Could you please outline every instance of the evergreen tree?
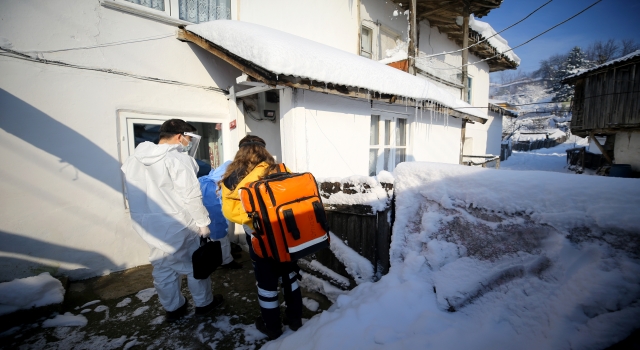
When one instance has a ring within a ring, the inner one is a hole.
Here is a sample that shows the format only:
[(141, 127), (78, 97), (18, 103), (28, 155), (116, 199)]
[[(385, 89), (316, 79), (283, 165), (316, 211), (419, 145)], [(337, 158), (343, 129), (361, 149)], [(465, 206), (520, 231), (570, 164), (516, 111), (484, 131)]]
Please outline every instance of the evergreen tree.
[(569, 101), (573, 96), (574, 90), (572, 86), (567, 84), (563, 84), (562, 80), (569, 76), (577, 73), (581, 69), (589, 68), (591, 66), (590, 62), (586, 59), (584, 52), (580, 48), (576, 46), (569, 53), (566, 59), (562, 64), (560, 68), (555, 75), (552, 90), (555, 95), (552, 101), (554, 102)]

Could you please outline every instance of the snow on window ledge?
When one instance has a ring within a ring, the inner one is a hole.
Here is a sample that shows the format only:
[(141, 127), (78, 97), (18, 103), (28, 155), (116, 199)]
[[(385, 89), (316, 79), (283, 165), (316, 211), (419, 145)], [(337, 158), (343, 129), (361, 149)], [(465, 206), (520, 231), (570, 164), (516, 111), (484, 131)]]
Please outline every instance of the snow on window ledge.
[(182, 20), (171, 16), (164, 12), (156, 10), (139, 5), (124, 1), (114, 0), (101, 0), (101, 5), (108, 8), (118, 10), (154, 20), (177, 27), (189, 25), (193, 23)]

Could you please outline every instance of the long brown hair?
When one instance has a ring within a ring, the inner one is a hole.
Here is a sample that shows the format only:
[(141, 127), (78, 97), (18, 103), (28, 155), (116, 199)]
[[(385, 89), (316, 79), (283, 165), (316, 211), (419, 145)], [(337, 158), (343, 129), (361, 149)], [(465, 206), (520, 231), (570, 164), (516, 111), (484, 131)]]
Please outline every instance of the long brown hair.
[(228, 178), (233, 177), (235, 181), (229, 189), (234, 190), (240, 180), (247, 176), (259, 163), (266, 162), (268, 166), (260, 177), (276, 171), (278, 167), (272, 155), (266, 149), (266, 142), (260, 137), (252, 135), (248, 135), (239, 141), (239, 149), (236, 154), (232, 163), (230, 163), (221, 179), (218, 183), (218, 188), (222, 188), (221, 186)]

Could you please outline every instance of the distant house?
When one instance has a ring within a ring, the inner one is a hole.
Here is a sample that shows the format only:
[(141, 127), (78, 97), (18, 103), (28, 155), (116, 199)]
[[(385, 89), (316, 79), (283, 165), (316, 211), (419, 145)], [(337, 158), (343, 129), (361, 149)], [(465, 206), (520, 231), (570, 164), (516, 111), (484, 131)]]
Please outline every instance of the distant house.
[[(147, 246), (132, 229), (124, 193), (120, 166), (140, 142), (157, 140), (158, 126), (170, 118), (181, 118), (194, 124), (203, 138), (195, 157), (203, 164), (214, 167), (234, 157), (239, 139), (250, 133), (265, 138), (269, 152), (296, 171), (310, 171), (319, 177), (342, 177), (392, 171), (398, 163), (411, 160), (460, 164), (464, 141), (473, 137), (474, 152), (486, 153), (486, 141), (475, 142), (471, 123), (485, 140), (491, 119), (487, 114), (489, 72), (518, 65), (488, 46), (478, 45), (468, 54), (468, 86), (464, 97), (461, 88), (449, 86), (427, 76), (414, 76), (377, 62), (387, 50), (409, 41), (407, 5), (381, 0), (342, 1), (190, 0), (165, 1), (105, 0), (93, 2), (81, 0), (52, 0), (36, 4), (28, 1), (0, 2), (0, 138), (3, 163), (0, 192), (5, 204), (0, 215), (0, 281), (44, 271), (82, 279), (147, 263)], [(461, 26), (455, 22), (462, 11), (449, 6), (433, 18), (428, 3), (419, 2), (419, 51), (427, 54), (461, 50)], [(471, 1), (470, 14), (481, 16), (500, 5), (500, 0)], [(449, 67), (462, 64), (460, 52), (443, 56)], [(479, 31), (470, 38), (479, 41)]]
[[(626, 164), (637, 174), (640, 170), (640, 50), (628, 55), (581, 72), (565, 79), (565, 82), (575, 86), (575, 91), (572, 106), (571, 130), (573, 134), (583, 137), (589, 137), (591, 142), (596, 146), (609, 162), (619, 165)], [(599, 141), (597, 137), (602, 137), (605, 141)]]

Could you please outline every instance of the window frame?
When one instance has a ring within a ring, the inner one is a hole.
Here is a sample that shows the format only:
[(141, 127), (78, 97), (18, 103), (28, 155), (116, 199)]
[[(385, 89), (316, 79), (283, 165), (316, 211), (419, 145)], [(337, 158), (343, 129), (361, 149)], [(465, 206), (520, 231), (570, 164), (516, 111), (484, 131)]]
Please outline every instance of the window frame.
[[(369, 157), (373, 150), (377, 150), (376, 161), (375, 174), (371, 175), (371, 163), (369, 163), (369, 176), (376, 176), (380, 171), (385, 170), (390, 172), (394, 170), (397, 165), (396, 151), (400, 149), (404, 149), (404, 161), (406, 161), (408, 154), (410, 137), (409, 118), (405, 116), (400, 117), (381, 113), (370, 115), (371, 118), (378, 117), (378, 143), (373, 145), (370, 137), (369, 148)], [(404, 145), (397, 145), (398, 141), (396, 137), (397, 131), (397, 121), (400, 119), (404, 120)], [(387, 133), (386, 126), (389, 121), (389, 145), (385, 144)], [(389, 149), (389, 156), (385, 163), (385, 150)], [(370, 135), (372, 131), (371, 129), (373, 125), (370, 118)]]
[(467, 77), (467, 96), (465, 96), (467, 99), (466, 103), (472, 104), (473, 94), (472, 92), (473, 88), (473, 77), (469, 75)]
[[(226, 161), (224, 151), (228, 144), (225, 140), (229, 140), (231, 136), (231, 132), (229, 128), (223, 127), (228, 123), (228, 119), (225, 115), (215, 114), (210, 116), (176, 115), (122, 109), (116, 111), (118, 128), (117, 133), (117, 140), (119, 161), (121, 166), (127, 158), (133, 154), (135, 147), (135, 140), (133, 126), (135, 124), (155, 124), (160, 125), (165, 121), (171, 119), (181, 119), (188, 122), (214, 124), (218, 123), (222, 124), (221, 134), (223, 149), (220, 153), (220, 160), (221, 164)], [(125, 180), (124, 175), (121, 171), (123, 201), (125, 210), (129, 208), (126, 198)]]
[[(137, 4), (124, 0), (100, 0), (102, 6), (134, 14), (139, 16), (156, 20), (161, 22), (179, 27), (182, 26), (194, 24), (194, 23), (179, 18), (180, 12), (179, 0), (164, 0), (165, 6), (164, 11), (159, 10)], [(233, 6), (229, 7), (231, 19), (234, 19), (232, 10)]]
[[(361, 23), (360, 34), (360, 41), (359, 39), (360, 50), (359, 55), (366, 58), (373, 59), (374, 59), (373, 51), (374, 51), (373, 43), (374, 29), (366, 25), (362, 24)], [(364, 29), (368, 30), (370, 33), (369, 39), (370, 43), (370, 52), (364, 51), (363, 45), (363, 31)], [(369, 54), (369, 57), (363, 55), (363, 52)]]

